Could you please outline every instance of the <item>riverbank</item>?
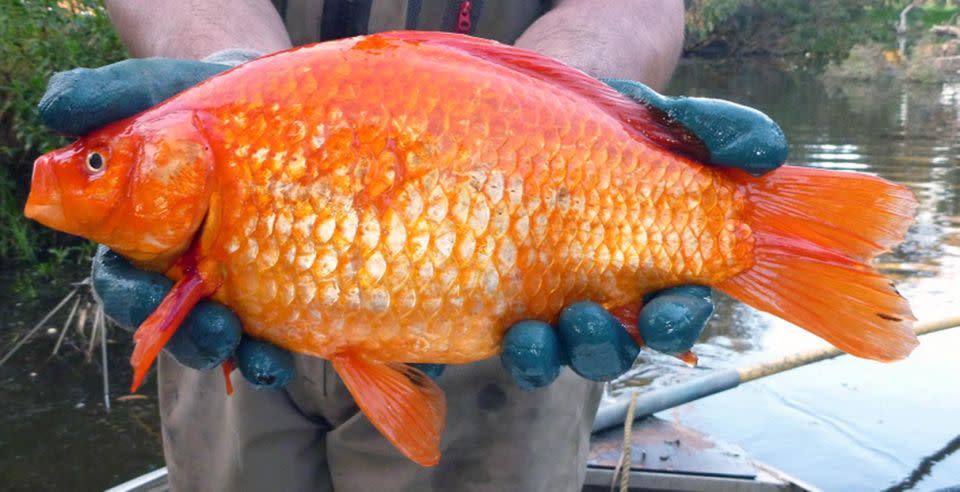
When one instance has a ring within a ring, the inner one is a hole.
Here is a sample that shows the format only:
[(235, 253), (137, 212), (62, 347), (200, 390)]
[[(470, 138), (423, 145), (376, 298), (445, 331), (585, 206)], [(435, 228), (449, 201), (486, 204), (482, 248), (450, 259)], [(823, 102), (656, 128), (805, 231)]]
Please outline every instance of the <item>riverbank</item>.
[(926, 39), (910, 50), (909, 54), (903, 54), (897, 50), (878, 43), (871, 43), (855, 46), (845, 59), (828, 64), (823, 73), (824, 78), (838, 80), (874, 81), (897, 80), (913, 83), (946, 83), (960, 81), (960, 39), (950, 39), (944, 40)]

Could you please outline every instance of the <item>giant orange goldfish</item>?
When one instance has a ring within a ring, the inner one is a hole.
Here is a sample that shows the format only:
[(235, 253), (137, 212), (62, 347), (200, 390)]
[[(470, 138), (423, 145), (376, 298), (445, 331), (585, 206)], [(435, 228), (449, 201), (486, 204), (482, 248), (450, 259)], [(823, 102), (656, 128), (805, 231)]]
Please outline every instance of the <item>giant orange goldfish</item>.
[(638, 305), (644, 292), (681, 284), (706, 284), (815, 333), (851, 354), (882, 360), (902, 359), (915, 345), (910, 308), (888, 280), (867, 266), (870, 260), (902, 238), (916, 204), (907, 189), (872, 176), (786, 166), (760, 179), (702, 164), (703, 146), (693, 134), (663, 115), (550, 58), (488, 41), (450, 34), (398, 32), (317, 44), (263, 57), (210, 79), (147, 111), (102, 128), (36, 160), (26, 215), (48, 226), (100, 242), (141, 266), (176, 279), (175, 287), (136, 333), (134, 388), (193, 304), (208, 296), (234, 309), (248, 334), (297, 352), (329, 359), (370, 421), (407, 456), (424, 466), (437, 463), (444, 416), (444, 397), (434, 383), (403, 362), (464, 363), (496, 355), (506, 328), (521, 319), (553, 320), (565, 304), (588, 299), (612, 308)]

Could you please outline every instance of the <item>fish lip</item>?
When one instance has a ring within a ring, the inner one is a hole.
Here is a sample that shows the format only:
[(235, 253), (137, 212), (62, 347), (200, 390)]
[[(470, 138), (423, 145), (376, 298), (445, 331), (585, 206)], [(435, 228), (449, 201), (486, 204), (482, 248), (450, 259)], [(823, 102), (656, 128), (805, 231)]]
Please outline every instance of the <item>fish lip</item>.
[(66, 218), (63, 213), (62, 206), (58, 203), (41, 204), (31, 203), (28, 201), (24, 211), (25, 216), (42, 224), (52, 228), (60, 228), (56, 225), (66, 223)]
[(55, 229), (63, 230), (67, 223), (63, 208), (62, 193), (56, 175), (51, 168), (49, 160), (42, 156), (34, 164), (31, 181), (31, 189), (24, 210), (24, 215), (28, 218)]

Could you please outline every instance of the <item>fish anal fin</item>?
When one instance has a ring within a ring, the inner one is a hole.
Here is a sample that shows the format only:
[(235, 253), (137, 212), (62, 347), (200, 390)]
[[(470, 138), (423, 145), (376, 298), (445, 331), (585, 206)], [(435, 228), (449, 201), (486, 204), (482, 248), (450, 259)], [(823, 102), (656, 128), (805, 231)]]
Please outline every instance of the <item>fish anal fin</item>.
[(349, 352), (332, 355), (330, 361), (358, 405), (371, 422), (401, 453), (422, 466), (434, 466), (440, 461), (440, 437), (444, 427), (446, 407), (443, 392), (432, 380), (420, 371), (405, 364), (376, 362)]
[(631, 337), (638, 346), (643, 347), (645, 344), (639, 332), (638, 325), (638, 321), (643, 305), (639, 303), (627, 304), (609, 308), (609, 312), (619, 321), (623, 328)]
[(630, 99), (593, 77), (544, 55), (489, 40), (450, 33), (411, 31), (397, 31), (376, 34), (377, 37), (456, 49), (480, 59), (511, 69), (553, 86), (558, 90), (588, 100), (622, 123), (625, 130), (632, 135), (649, 141), (666, 150), (682, 154), (701, 161), (709, 160), (710, 153), (703, 141), (692, 131), (656, 107), (639, 103)]

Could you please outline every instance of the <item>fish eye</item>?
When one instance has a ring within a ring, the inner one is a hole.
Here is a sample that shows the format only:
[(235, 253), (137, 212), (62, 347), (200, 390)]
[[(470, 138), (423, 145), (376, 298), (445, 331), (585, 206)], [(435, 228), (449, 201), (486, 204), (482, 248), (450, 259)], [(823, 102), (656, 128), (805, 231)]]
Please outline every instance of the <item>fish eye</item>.
[(100, 153), (96, 152), (92, 152), (88, 154), (86, 162), (88, 170), (92, 172), (98, 172), (102, 170), (105, 165), (104, 159)]

